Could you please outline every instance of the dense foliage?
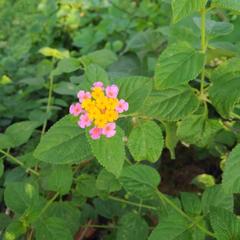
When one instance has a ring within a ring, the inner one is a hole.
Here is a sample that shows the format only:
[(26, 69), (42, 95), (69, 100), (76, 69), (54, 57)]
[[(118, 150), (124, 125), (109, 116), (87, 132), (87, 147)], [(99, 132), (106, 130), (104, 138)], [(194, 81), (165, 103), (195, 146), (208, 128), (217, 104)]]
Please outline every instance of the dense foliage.
[[(0, 132), (0, 237), (6, 240), (52, 240), (91, 239), (114, 240), (203, 240), (207, 239), (228, 240), (240, 239), (239, 201), (240, 183), (240, 6), (240, 0), (45, 0), (0, 0)], [(90, 138), (88, 126), (78, 127), (79, 118), (69, 114), (69, 107), (80, 90), (89, 91), (95, 82), (102, 82), (107, 86), (115, 86), (119, 89), (118, 98), (129, 104), (114, 121), (114, 134)], [(177, 182), (172, 180), (178, 175)]]

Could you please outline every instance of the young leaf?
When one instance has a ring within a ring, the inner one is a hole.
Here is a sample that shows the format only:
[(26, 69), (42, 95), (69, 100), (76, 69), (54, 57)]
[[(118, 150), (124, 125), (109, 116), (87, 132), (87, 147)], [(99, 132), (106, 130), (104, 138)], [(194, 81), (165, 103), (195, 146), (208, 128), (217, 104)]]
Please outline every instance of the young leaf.
[(223, 178), (222, 183), (224, 190), (228, 193), (240, 193), (240, 179), (239, 170), (238, 172), (240, 165), (240, 144), (238, 144), (232, 151), (226, 161), (223, 174)]
[(240, 220), (231, 212), (223, 208), (221, 208), (211, 207), (210, 212), (210, 216), (211, 224), (212, 226), (217, 239), (220, 240), (239, 239), (240, 239)]
[(195, 111), (196, 111), (199, 105), (199, 101), (193, 90), (189, 87), (183, 85), (173, 88), (165, 89), (161, 91), (153, 92), (149, 97), (141, 109), (142, 113), (150, 117), (161, 120), (172, 121), (176, 121), (182, 119), (186, 117)]
[(122, 216), (119, 222), (119, 228), (118, 228), (116, 240), (130, 239), (133, 240), (146, 240), (148, 235), (148, 226), (145, 220), (139, 215), (135, 213), (129, 212)]
[(73, 238), (72, 234), (71, 234), (70, 230), (67, 226), (65, 219), (63, 219), (55, 217), (52, 217), (39, 221), (35, 224), (36, 236), (36, 240), (60, 240), (58, 239), (65, 240), (72, 240)]
[(134, 76), (130, 77), (126, 77), (118, 79), (115, 80), (116, 85), (118, 85), (120, 90), (118, 98), (120, 99), (122, 98), (128, 102), (129, 104), (129, 109), (127, 113), (128, 114), (134, 112), (135, 112), (141, 107), (145, 100), (149, 95), (152, 89), (152, 81), (150, 78), (138, 76)]
[(152, 121), (149, 121), (142, 124), (137, 125), (131, 132), (130, 137), (129, 135), (128, 146), (130, 151), (136, 161), (148, 160), (148, 161), (152, 162), (156, 162), (159, 158), (161, 154), (163, 147), (164, 143), (161, 129), (156, 123)]
[(233, 195), (231, 194), (226, 194), (223, 189), (222, 185), (215, 185), (215, 186), (208, 188), (204, 191), (202, 198), (202, 205), (203, 213), (206, 214), (209, 212), (211, 206), (224, 208), (230, 211), (233, 211)]
[(179, 21), (183, 18), (188, 16), (197, 11), (200, 11), (203, 7), (204, 9), (207, 1), (208, 0), (174, 0), (172, 1), (173, 17), (173, 22), (175, 23)]
[(25, 210), (29, 209), (38, 201), (39, 197), (38, 191), (35, 188), (32, 184), (28, 183), (19, 182), (16, 182), (12, 183), (8, 183), (4, 192), (4, 199), (7, 207), (11, 209), (13, 211), (19, 214), (23, 214)]
[(155, 86), (157, 89), (161, 89), (173, 87), (186, 83), (194, 79), (198, 76), (202, 69), (204, 65), (204, 54), (196, 50), (187, 43), (185, 42), (179, 42), (179, 43), (171, 45), (161, 54), (156, 65), (155, 76)]
[(43, 188), (44, 189), (48, 191), (53, 191), (58, 192), (63, 195), (68, 193), (70, 191), (72, 183), (73, 177), (73, 175), (72, 170), (70, 165), (51, 165), (47, 164), (41, 168), (41, 173), (40, 178), (41, 184)]
[(160, 183), (160, 176), (157, 171), (153, 168), (146, 165), (133, 165), (124, 168), (120, 177), (120, 182), (124, 189), (134, 195), (141, 199), (146, 199), (151, 198), (154, 196), (158, 186)]
[(226, 9), (234, 11), (240, 12), (240, 4), (239, 0), (213, 0), (212, 5), (212, 7), (214, 7)]
[(166, 239), (170, 240), (187, 239), (191, 239), (190, 231), (186, 231), (190, 228), (190, 224), (188, 220), (184, 217), (180, 215), (176, 212), (172, 212), (168, 217), (163, 218), (157, 226), (150, 235), (149, 240), (166, 240)]
[(238, 58), (233, 58), (218, 67), (213, 73), (211, 79), (212, 83), (213, 83), (209, 90), (209, 95), (211, 100), (213, 104), (216, 108), (219, 113), (222, 117), (227, 118), (230, 116), (234, 109), (235, 104), (239, 101), (240, 97), (240, 59)]
[(104, 136), (97, 140), (93, 140), (88, 135), (89, 142), (91, 146), (93, 154), (95, 155), (99, 163), (108, 171), (112, 173), (116, 176), (118, 177), (121, 173), (125, 157), (125, 149), (123, 139), (123, 131), (118, 126), (116, 130), (117, 134), (113, 137), (111, 138), (107, 138)]
[(50, 129), (44, 136), (34, 152), (34, 157), (44, 162), (55, 164), (61, 164), (74, 163), (79, 162), (83, 160), (90, 159), (92, 156), (90, 147), (86, 137), (85, 131), (79, 128), (75, 120), (70, 116), (66, 116), (53, 125)]

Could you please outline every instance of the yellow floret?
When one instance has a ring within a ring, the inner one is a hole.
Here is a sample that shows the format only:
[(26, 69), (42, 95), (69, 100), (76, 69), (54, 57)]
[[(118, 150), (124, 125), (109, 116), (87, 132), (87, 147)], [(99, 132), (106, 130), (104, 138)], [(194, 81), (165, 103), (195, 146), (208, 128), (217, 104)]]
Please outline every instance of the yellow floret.
[(91, 94), (94, 99), (96, 99), (100, 98), (104, 96), (104, 93), (102, 89), (98, 87), (95, 87), (92, 92)]
[(95, 122), (96, 127), (102, 128), (105, 127), (106, 123), (107, 125), (107, 120), (103, 114), (98, 115), (95, 119), (94, 124)]
[(117, 112), (112, 110), (107, 110), (105, 114), (105, 116), (108, 122), (112, 122), (118, 119), (118, 115), (119, 116)]
[(91, 110), (95, 105), (95, 102), (94, 101), (90, 99), (87, 99), (83, 101), (81, 106), (83, 106), (81, 107), (87, 111)]

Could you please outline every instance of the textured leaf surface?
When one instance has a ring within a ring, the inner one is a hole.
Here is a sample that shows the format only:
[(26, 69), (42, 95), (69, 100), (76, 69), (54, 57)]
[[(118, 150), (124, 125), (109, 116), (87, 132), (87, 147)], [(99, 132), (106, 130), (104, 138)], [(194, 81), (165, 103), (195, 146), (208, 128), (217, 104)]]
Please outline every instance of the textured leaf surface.
[(142, 199), (147, 199), (152, 197), (155, 193), (157, 188), (160, 183), (160, 177), (157, 171), (153, 168), (146, 165), (133, 165), (131, 166), (125, 167), (122, 172), (120, 179), (120, 182), (126, 191), (127, 191)]
[(222, 117), (226, 118), (230, 116), (234, 109), (234, 105), (240, 100), (240, 60), (239, 58), (235, 58), (228, 61), (221, 65), (216, 69), (212, 75), (211, 80), (213, 84), (212, 85), (209, 90), (210, 99), (217, 110), (222, 116)]
[(182, 85), (175, 88), (171, 88), (156, 92), (152, 93), (145, 103), (142, 109), (141, 109), (143, 113), (150, 117), (157, 119), (171, 121), (176, 121), (184, 118), (195, 111), (196, 111), (199, 105), (199, 101), (197, 97), (191, 88)]
[(41, 161), (46, 162), (53, 164), (59, 164), (74, 163), (91, 158), (92, 156), (90, 147), (85, 134), (85, 131), (79, 128), (75, 120), (70, 116), (66, 116), (56, 123), (50, 129), (44, 136), (34, 152), (34, 156)]
[(140, 216), (134, 213), (129, 212), (122, 216), (119, 222), (119, 227), (117, 232), (117, 236), (116, 240), (145, 240), (147, 239), (148, 231), (148, 226), (144, 219)]
[(188, 43), (184, 42), (179, 42), (179, 43), (171, 45), (161, 54), (156, 65), (155, 76), (155, 85), (157, 89), (161, 89), (173, 87), (186, 83), (196, 78), (201, 71), (203, 67), (204, 63), (204, 54), (198, 51), (191, 47)]
[(182, 216), (175, 212), (173, 212), (167, 217), (162, 219), (156, 228), (154, 229), (149, 238), (149, 240), (167, 240), (165, 239), (171, 240), (190, 239), (191, 239), (190, 233), (186, 231), (190, 228), (189, 227), (190, 223)]
[(88, 136), (89, 141), (92, 149), (93, 154), (95, 155), (99, 163), (108, 171), (112, 173), (116, 176), (119, 176), (122, 170), (123, 165), (125, 157), (125, 149), (123, 139), (123, 131), (118, 126), (116, 130), (118, 132), (115, 136), (111, 138), (107, 138), (104, 136), (97, 140), (92, 139)]
[(193, 12), (198, 11), (203, 8), (204, 8), (207, 1), (208, 0), (174, 0), (172, 1), (173, 17), (173, 22), (175, 23), (177, 22), (183, 18), (192, 14)]
[(212, 6), (219, 7), (217, 8), (222, 8), (235, 11), (240, 12), (240, 4), (239, 0), (214, 0), (212, 4)]
[(234, 214), (227, 210), (222, 208), (218, 208), (212, 207), (210, 211), (210, 216), (211, 224), (213, 228), (215, 234), (218, 240), (228, 240), (232, 239), (235, 240), (240, 239), (240, 221)]
[(114, 83), (119, 86), (119, 90), (120, 89), (118, 98), (120, 99), (122, 98), (128, 102), (129, 104), (129, 109), (127, 113), (128, 114), (134, 112), (136, 112), (142, 105), (150, 93), (152, 89), (152, 81), (150, 78), (137, 76), (134, 76), (130, 77), (126, 77), (118, 79), (115, 80)]
[(128, 145), (130, 151), (136, 161), (147, 160), (151, 162), (156, 162), (159, 158), (161, 154), (163, 147), (164, 143), (161, 129), (156, 123), (152, 121), (149, 121), (142, 124), (143, 123), (141, 123), (134, 128), (129, 136)]
[(229, 156), (225, 164), (223, 175), (223, 180), (222, 184), (225, 191), (229, 193), (239, 193), (240, 191), (240, 176), (239, 172), (240, 166), (240, 144), (238, 144), (232, 151)]

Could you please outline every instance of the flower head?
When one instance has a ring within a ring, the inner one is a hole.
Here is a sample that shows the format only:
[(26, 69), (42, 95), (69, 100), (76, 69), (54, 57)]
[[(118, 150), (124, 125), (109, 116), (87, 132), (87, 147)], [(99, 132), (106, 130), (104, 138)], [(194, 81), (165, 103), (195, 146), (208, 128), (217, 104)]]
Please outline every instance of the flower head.
[(78, 124), (80, 128), (92, 127), (89, 131), (91, 138), (95, 140), (100, 138), (103, 135), (108, 138), (113, 137), (116, 133), (116, 125), (115, 121), (119, 118), (119, 114), (124, 112), (128, 110), (128, 103), (123, 99), (118, 100), (117, 96), (119, 91), (118, 87), (115, 85), (110, 85), (105, 88), (103, 82), (95, 82), (91, 88), (91, 92), (80, 90), (77, 95), (79, 102), (70, 106), (69, 112), (73, 115), (79, 118)]

